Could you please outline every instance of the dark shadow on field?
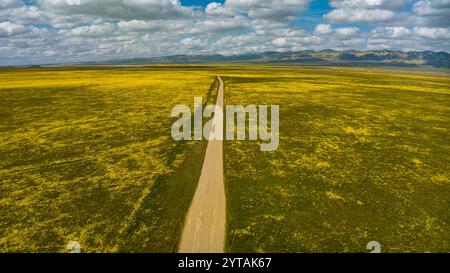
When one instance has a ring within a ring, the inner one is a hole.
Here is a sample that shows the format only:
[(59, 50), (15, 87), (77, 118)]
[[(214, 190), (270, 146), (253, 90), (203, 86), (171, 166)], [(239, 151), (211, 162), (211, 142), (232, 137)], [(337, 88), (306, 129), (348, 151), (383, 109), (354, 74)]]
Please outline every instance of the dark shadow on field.
[[(178, 154), (183, 154), (188, 155), (179, 168), (169, 175), (161, 176), (157, 178), (149, 194), (145, 199), (133, 222), (129, 226), (124, 238), (119, 238), (120, 241), (119, 252), (152, 252), (164, 253), (177, 251), (185, 219), (199, 180), (206, 150), (207, 144), (207, 140), (201, 141), (193, 141), (187, 145), (187, 142), (183, 141), (178, 142), (175, 148), (167, 159), (167, 165), (171, 167)], [(215, 79), (208, 92), (208, 96), (203, 106), (214, 103), (219, 85), (219, 81)]]

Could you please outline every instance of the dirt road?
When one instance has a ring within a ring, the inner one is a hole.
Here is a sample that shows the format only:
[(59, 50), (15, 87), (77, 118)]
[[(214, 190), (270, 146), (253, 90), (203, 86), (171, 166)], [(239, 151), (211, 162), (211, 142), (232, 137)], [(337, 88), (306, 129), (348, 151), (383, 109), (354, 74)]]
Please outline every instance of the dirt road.
[[(226, 206), (224, 185), (223, 164), (223, 140), (210, 140), (208, 144), (200, 178), (199, 183), (189, 210), (183, 231), (179, 248), (179, 253), (220, 253), (224, 252), (225, 231), (226, 221)], [(223, 109), (223, 80), (219, 77), (220, 83), (216, 105)], [(223, 124), (223, 119), (218, 118), (216, 114), (213, 123), (217, 125), (219, 122)]]

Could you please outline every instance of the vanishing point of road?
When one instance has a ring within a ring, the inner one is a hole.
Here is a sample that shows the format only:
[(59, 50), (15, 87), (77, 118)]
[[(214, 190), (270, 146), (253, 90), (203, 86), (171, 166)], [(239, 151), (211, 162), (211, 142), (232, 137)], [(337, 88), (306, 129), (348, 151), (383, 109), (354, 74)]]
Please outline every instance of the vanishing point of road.
[[(182, 234), (179, 250), (180, 253), (224, 253), (226, 218), (226, 206), (223, 169), (223, 141), (214, 139), (208, 142), (207, 148), (198, 185), (190, 207), (188, 213)], [(216, 106), (223, 108), (224, 101), (223, 94), (224, 85), (222, 79), (218, 77), (220, 83), (217, 97)], [(221, 121), (218, 115), (214, 115), (213, 120), (213, 124), (223, 123), (223, 116)]]

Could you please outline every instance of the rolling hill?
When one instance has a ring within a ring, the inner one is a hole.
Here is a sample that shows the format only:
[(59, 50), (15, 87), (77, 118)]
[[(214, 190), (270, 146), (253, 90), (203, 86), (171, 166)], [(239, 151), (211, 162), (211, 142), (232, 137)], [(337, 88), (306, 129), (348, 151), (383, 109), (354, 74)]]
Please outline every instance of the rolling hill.
[(383, 50), (384, 51), (364, 51), (348, 50), (344, 51), (328, 50), (317, 51), (307, 50), (306, 51), (290, 52), (269, 52), (226, 56), (217, 54), (205, 55), (177, 55), (158, 57), (121, 59), (111, 60), (104, 62), (91, 62), (83, 64), (133, 64), (156, 63), (201, 63), (224, 62), (239, 62), (262, 63), (301, 63), (331, 65), (354, 66), (428, 66), (444, 68), (450, 68), (450, 54), (446, 52), (434, 52), (430, 51), (416, 52), (407, 52)]

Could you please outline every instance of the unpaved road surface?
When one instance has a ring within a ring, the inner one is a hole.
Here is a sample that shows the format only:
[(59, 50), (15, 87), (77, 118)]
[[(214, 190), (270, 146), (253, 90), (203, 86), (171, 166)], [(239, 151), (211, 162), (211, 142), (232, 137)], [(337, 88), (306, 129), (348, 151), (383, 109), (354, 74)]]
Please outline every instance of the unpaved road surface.
[[(194, 197), (189, 210), (183, 231), (179, 248), (179, 253), (220, 253), (224, 252), (225, 231), (226, 221), (226, 206), (224, 185), (223, 164), (223, 140), (209, 140), (200, 178)], [(223, 109), (223, 82), (219, 76), (220, 83), (216, 105)], [(215, 114), (213, 123), (217, 125), (220, 121), (222, 125), (224, 121)]]

